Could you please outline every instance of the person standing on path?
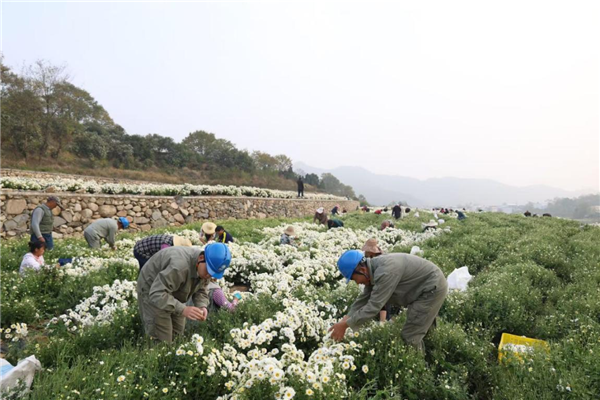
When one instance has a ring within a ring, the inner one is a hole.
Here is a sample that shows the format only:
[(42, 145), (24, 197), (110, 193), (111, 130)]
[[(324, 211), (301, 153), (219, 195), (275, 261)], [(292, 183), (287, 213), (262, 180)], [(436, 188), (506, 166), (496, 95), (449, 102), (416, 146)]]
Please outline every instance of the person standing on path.
[[(141, 271), (137, 281), (137, 288), (139, 311), (143, 323), (145, 334), (159, 341), (171, 342), (175, 336), (183, 334), (186, 320), (203, 321), (208, 318), (209, 294), (208, 287), (211, 279), (220, 279), (231, 262), (231, 254), (227, 246), (222, 243), (211, 243), (202, 250), (195, 247), (170, 247), (158, 252), (149, 260)], [(185, 305), (191, 299), (194, 306)]]
[(150, 235), (138, 241), (137, 241), (133, 249), (133, 255), (138, 261), (140, 268), (141, 269), (154, 254), (165, 248), (175, 246), (185, 246), (189, 247), (193, 245), (190, 240), (179, 236), (167, 234)]
[(406, 321), (401, 332), (401, 336), (406, 343), (424, 352), (423, 339), (435, 320), (448, 292), (448, 287), (446, 279), (439, 267), (429, 261), (413, 255), (398, 253), (383, 255), (370, 259), (364, 257), (364, 253), (358, 250), (347, 250), (338, 261), (338, 269), (347, 281), (353, 280), (358, 284), (365, 285), (364, 290), (353, 303), (347, 316), (330, 328), (331, 336), (334, 340), (342, 340), (348, 327), (355, 329), (376, 317), (386, 304), (408, 307)]
[(118, 229), (127, 229), (129, 226), (129, 221), (124, 217), (119, 217), (118, 221), (111, 218), (99, 219), (88, 226), (84, 231), (84, 236), (90, 248), (96, 249), (101, 247), (101, 240), (105, 239), (113, 251), (116, 249), (115, 244), (116, 236)]
[(54, 220), (53, 211), (57, 206), (62, 208), (62, 206), (59, 198), (55, 196), (49, 196), (45, 204), (42, 204), (36, 207), (32, 213), (30, 229), (31, 237), (31, 242), (40, 242), (45, 243), (45, 250), (53, 250), (53, 239), (52, 235)]
[(396, 219), (401, 219), (402, 215), (402, 210), (400, 204), (396, 204), (392, 209), (392, 216)]
[(297, 181), (298, 196), (297, 196), (298, 198), (303, 197), (304, 197), (304, 183), (302, 179), (302, 177), (299, 177)]

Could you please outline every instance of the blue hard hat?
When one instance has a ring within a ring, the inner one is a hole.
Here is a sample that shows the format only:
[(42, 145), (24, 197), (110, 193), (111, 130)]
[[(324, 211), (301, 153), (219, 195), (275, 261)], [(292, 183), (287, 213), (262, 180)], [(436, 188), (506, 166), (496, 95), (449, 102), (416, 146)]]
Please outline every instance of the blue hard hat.
[(123, 217), (119, 217), (119, 221), (123, 226), (124, 229), (127, 229), (129, 226), (129, 222), (127, 218)]
[(358, 265), (364, 257), (364, 252), (357, 250), (348, 250), (341, 255), (337, 264), (340, 272), (346, 279), (348, 283)]
[(222, 278), (224, 273), (231, 261), (231, 254), (228, 246), (222, 243), (211, 243), (204, 248), (204, 252), (208, 273), (214, 278), (218, 279)]

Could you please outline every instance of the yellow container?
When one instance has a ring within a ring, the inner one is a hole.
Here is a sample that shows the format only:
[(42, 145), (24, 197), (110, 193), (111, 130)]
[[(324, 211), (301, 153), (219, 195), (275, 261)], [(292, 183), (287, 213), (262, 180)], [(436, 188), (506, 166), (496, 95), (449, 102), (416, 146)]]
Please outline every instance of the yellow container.
[(508, 353), (513, 353), (516, 358), (523, 361), (523, 355), (527, 354), (528, 352), (540, 350), (547, 352), (550, 350), (547, 342), (542, 340), (530, 338), (523, 336), (519, 336), (506, 333), (503, 333), (501, 339), (498, 350), (498, 358), (501, 363), (503, 357), (506, 357)]

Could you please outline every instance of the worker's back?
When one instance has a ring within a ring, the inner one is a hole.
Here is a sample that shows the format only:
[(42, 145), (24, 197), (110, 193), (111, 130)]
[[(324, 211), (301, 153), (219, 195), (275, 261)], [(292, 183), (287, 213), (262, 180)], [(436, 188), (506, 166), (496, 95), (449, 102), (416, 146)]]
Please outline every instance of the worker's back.
[(443, 272), (436, 265), (429, 261), (419, 257), (403, 253), (393, 253), (374, 258), (370, 260), (371, 267), (373, 272), (373, 291), (377, 291), (377, 282), (390, 279), (399, 281), (388, 303), (402, 306), (406, 306), (415, 301), (423, 292), (435, 290), (441, 279), (445, 279)]

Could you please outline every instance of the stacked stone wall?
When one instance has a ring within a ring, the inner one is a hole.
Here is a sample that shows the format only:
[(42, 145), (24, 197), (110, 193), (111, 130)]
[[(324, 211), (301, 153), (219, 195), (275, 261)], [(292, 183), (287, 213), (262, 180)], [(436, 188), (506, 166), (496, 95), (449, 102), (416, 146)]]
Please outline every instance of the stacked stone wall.
[[(284, 199), (217, 196), (187, 197), (116, 195), (65, 193), (53, 193), (61, 198), (64, 209), (54, 208), (54, 228), (55, 236), (60, 237), (80, 236), (87, 225), (100, 218), (127, 217), (131, 223), (131, 229), (135, 231), (145, 231), (155, 228), (169, 226), (179, 226), (190, 223), (209, 220), (265, 218), (270, 217), (302, 217), (312, 215), (319, 206), (329, 210), (337, 204), (349, 211), (355, 210), (359, 203), (355, 201)], [(42, 192), (28, 192), (3, 190), (0, 196), (0, 237), (16, 237), (28, 233), (31, 214), (37, 205), (44, 203), (49, 194)]]

